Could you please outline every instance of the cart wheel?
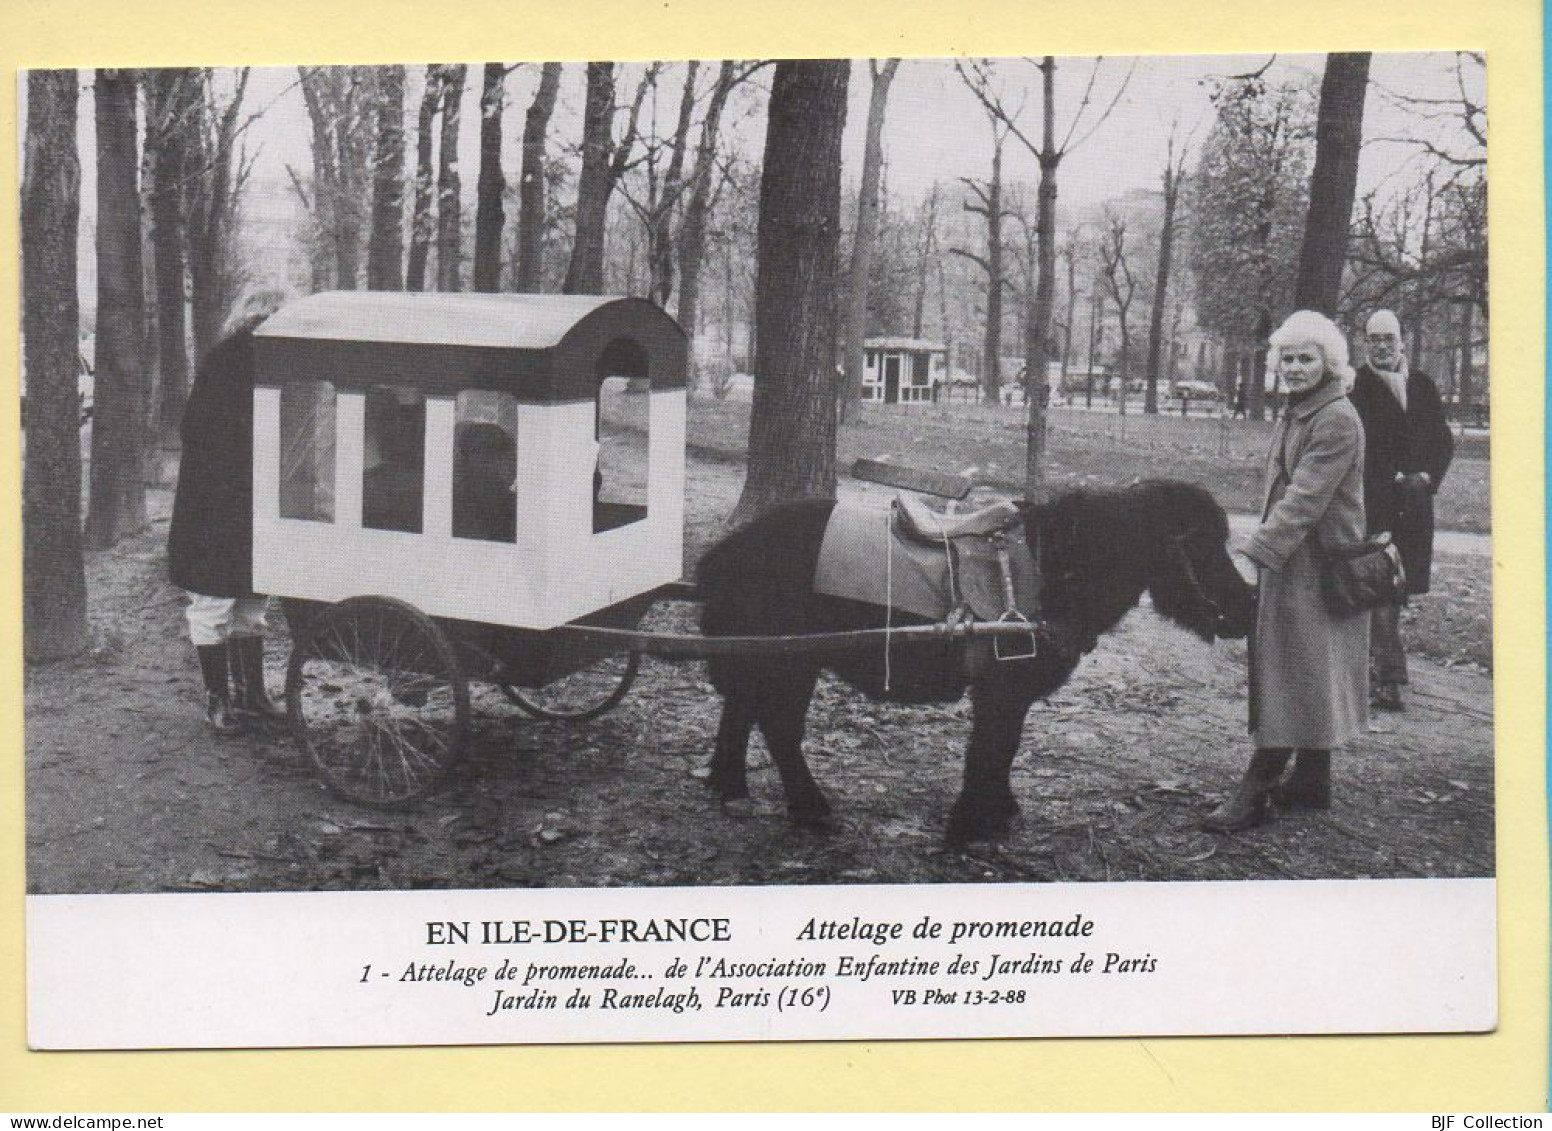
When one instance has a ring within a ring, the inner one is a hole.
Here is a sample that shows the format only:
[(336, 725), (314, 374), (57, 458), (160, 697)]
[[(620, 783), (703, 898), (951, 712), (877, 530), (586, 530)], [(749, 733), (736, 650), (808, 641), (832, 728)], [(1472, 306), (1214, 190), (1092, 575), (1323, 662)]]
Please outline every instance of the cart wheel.
[(353, 801), (377, 807), (402, 806), (433, 791), (462, 754), (469, 725), (469, 691), (454, 650), (441, 628), (413, 606), (390, 597), (352, 598), (319, 611), (292, 653), (286, 684), (287, 705), (295, 736), (333, 793)]
[(616, 706), (625, 696), (634, 682), (640, 666), (640, 655), (634, 651), (602, 657), (590, 665), (536, 689), (498, 685), (510, 701), (535, 718), (562, 721), (579, 721), (599, 716)]

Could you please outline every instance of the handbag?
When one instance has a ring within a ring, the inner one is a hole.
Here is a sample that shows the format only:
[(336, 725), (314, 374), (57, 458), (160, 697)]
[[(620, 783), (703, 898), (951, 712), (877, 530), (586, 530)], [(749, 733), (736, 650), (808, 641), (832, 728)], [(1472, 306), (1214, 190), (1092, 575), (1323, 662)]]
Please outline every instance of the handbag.
[(1323, 596), (1328, 609), (1336, 615), (1345, 616), (1369, 610), (1381, 605), (1400, 603), (1406, 594), (1406, 577), (1399, 552), (1386, 531), (1373, 538), (1343, 551), (1332, 551), (1321, 545), (1320, 579)]

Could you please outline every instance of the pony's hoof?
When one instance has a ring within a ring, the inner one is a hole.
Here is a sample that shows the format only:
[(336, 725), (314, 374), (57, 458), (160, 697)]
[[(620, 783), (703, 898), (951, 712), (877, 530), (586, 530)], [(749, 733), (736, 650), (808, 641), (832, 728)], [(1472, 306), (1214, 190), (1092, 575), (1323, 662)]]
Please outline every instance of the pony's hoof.
[(1010, 799), (1002, 802), (973, 806), (955, 806), (946, 833), (946, 842), (955, 847), (976, 842), (990, 842), (1000, 840), (1006, 836), (1019, 812), (1017, 804)]

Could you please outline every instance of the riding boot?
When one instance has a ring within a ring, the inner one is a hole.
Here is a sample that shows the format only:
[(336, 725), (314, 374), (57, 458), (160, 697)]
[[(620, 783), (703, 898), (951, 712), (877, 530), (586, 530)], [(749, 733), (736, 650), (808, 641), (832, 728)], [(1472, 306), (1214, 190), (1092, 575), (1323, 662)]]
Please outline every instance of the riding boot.
[(238, 710), (269, 720), (279, 721), (285, 717), (285, 712), (269, 698), (265, 684), (263, 660), (263, 639), (257, 635), (229, 639), (228, 648), (231, 659), (235, 689), (235, 705)]
[(1202, 821), (1202, 827), (1208, 831), (1224, 833), (1235, 832), (1250, 828), (1262, 822), (1267, 816), (1270, 791), (1278, 780), (1291, 754), (1288, 748), (1256, 750), (1247, 771), (1232, 796)]
[(1272, 796), (1279, 808), (1325, 810), (1331, 807), (1331, 783), (1330, 778), (1331, 754), (1329, 750), (1299, 749), (1293, 768), (1286, 779), (1274, 788)]
[(232, 712), (228, 683), (227, 647), (224, 643), (197, 647), (206, 696), (206, 718), (216, 733), (222, 736), (233, 736), (241, 733), (243, 728)]

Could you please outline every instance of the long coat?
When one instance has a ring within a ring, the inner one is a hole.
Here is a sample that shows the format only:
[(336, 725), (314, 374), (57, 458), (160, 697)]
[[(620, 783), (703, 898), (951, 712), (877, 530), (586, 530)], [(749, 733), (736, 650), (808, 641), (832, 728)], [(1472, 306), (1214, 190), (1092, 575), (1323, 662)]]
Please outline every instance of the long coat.
[(242, 330), (212, 348), (199, 367), (181, 422), (182, 453), (168, 544), (171, 583), (190, 592), (217, 597), (252, 596), (252, 390), (254, 371), (252, 330)]
[[(1364, 492), (1369, 534), (1389, 531), (1402, 557), (1410, 593), (1426, 593), (1430, 590), (1434, 510), (1433, 497), (1442, 483), (1453, 456), (1453, 441), (1437, 388), (1428, 376), (1412, 370), (1406, 384), (1407, 404), (1404, 410), (1382, 377), (1367, 365), (1360, 368), (1350, 398), (1364, 425), (1366, 437)], [(1427, 472), (1431, 483), (1427, 489), (1396, 483), (1397, 473)]]
[(1364, 433), (1356, 411), (1343, 393), (1341, 381), (1332, 380), (1283, 413), (1270, 441), (1261, 524), (1243, 550), (1261, 568), (1255, 632), (1251, 644), (1251, 730), (1257, 748), (1333, 749), (1361, 734), (1367, 722), (1368, 613), (1337, 617), (1327, 609), (1320, 588), (1320, 550), (1337, 550), (1361, 543), (1366, 529), (1363, 502)]

